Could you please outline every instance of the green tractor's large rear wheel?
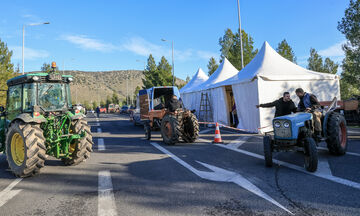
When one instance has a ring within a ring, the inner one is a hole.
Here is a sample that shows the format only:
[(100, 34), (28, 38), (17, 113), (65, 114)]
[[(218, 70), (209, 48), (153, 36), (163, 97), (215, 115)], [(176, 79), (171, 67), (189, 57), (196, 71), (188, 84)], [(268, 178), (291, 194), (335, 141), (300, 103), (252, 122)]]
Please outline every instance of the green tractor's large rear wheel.
[(61, 160), (66, 164), (64, 165), (77, 165), (82, 162), (83, 162), (90, 157), (90, 153), (92, 152), (92, 147), (93, 143), (92, 138), (92, 134), (90, 128), (90, 127), (84, 119), (78, 119), (80, 120), (76, 120), (71, 123), (70, 133), (76, 134), (80, 134), (83, 131), (87, 132), (86, 133), (85, 137), (81, 138), (82, 139), (74, 140), (70, 145), (69, 150), (70, 154), (69, 158), (65, 158)]
[(8, 163), (11, 170), (15, 176), (20, 177), (28, 177), (37, 174), (44, 165), (46, 158), (46, 151), (45, 140), (42, 129), (41, 129), (39, 124), (29, 123), (25, 123), (19, 120), (14, 121), (9, 128), (6, 138), (6, 154)]

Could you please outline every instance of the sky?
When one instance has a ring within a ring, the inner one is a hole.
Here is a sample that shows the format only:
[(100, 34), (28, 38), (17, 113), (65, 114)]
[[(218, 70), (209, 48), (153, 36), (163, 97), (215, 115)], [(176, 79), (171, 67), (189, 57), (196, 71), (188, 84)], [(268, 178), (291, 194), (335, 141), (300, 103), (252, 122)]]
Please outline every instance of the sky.
[[(0, 0), (1, 5), (0, 22), (0, 38), (13, 52), (12, 62), (21, 66), (22, 58), (22, 29), (25, 24), (25, 72), (39, 70), (44, 62), (49, 63), (56, 60), (59, 69), (93, 71), (124, 70), (133, 69), (142, 70), (150, 53), (154, 56), (156, 62), (160, 61), (161, 56), (165, 56), (171, 64), (171, 42), (174, 42), (174, 53), (175, 76), (185, 79), (194, 75), (199, 67), (208, 72), (207, 63), (212, 56), (219, 60), (220, 54), (219, 38), (223, 36), (226, 29), (230, 28), (234, 33), (238, 28), (237, 0), (108, 0), (104, 1), (86, 0), (73, 1), (68, 0), (56, 1), (31, 0), (23, 1), (14, 0), (10, 1)], [(328, 57), (336, 62), (340, 63), (344, 56), (341, 46), (346, 40), (344, 36), (337, 29), (337, 24), (344, 15), (344, 11), (348, 6), (349, 0), (240, 0), (241, 16), (241, 27), (253, 38), (255, 48), (260, 49), (265, 40), (274, 48), (285, 38), (294, 51), (299, 65), (306, 67), (311, 47), (315, 48), (321, 56)], [(51, 22), (48, 25), (27, 26), (29, 24)]]

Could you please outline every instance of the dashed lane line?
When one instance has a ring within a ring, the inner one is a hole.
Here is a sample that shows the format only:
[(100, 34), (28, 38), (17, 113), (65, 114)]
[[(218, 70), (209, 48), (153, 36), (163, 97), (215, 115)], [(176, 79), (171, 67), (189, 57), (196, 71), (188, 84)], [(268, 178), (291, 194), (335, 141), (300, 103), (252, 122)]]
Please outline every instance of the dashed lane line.
[(98, 151), (104, 151), (105, 150), (104, 139), (103, 138), (99, 138), (98, 141), (98, 146), (97, 144), (98, 148)]
[(113, 192), (113, 188), (110, 171), (106, 170), (104, 171), (99, 171), (98, 176), (98, 216), (116, 216), (117, 214), (115, 202), (115, 198)]
[(0, 207), (2, 206), (15, 196), (21, 191), (21, 189), (17, 190), (12, 190), (22, 179), (23, 178), (18, 178), (16, 179), (2, 191), (0, 193)]
[(97, 133), (102, 133), (102, 129), (101, 128), (97, 128)]
[[(359, 153), (349, 152), (344, 153), (348, 155), (356, 156), (360, 157), (360, 154)], [(328, 148), (322, 147), (317, 147), (317, 149), (324, 150), (328, 151)]]

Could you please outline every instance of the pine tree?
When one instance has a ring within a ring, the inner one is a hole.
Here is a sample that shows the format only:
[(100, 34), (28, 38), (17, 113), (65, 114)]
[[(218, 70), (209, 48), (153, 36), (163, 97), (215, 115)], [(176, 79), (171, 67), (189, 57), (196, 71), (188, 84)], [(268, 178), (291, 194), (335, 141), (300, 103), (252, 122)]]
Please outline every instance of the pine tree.
[[(222, 61), (225, 57), (232, 63), (234, 67), (238, 69), (242, 69), (241, 56), (241, 49), (240, 38), (239, 33), (234, 34), (231, 30), (232, 29), (227, 29), (225, 32), (224, 36), (219, 39), (219, 44), (221, 47), (220, 51), (221, 53), (221, 59)], [(243, 50), (244, 66), (245, 66), (254, 58), (258, 51), (257, 49), (254, 50), (253, 42), (253, 38), (249, 35), (243, 30), (241, 31), (242, 35)]]
[(342, 93), (341, 91), (342, 98), (347, 98), (352, 96), (352, 94), (359, 94), (360, 84), (360, 0), (350, 0), (349, 7), (345, 10), (345, 14), (341, 21), (339, 22), (337, 27), (339, 31), (345, 35), (347, 42), (343, 47), (345, 53), (345, 57), (342, 63), (342, 67), (343, 71), (341, 75), (342, 79), (341, 80), (342, 87), (341, 85)]
[(211, 57), (209, 60), (207, 67), (208, 69), (208, 75), (210, 76), (215, 72), (219, 65), (217, 63), (214, 57)]
[(189, 75), (187, 75), (186, 80), (185, 79), (186, 84), (190, 82), (191, 79)]
[(329, 58), (326, 58), (324, 63), (322, 58), (313, 47), (310, 50), (310, 56), (308, 59), (308, 69), (313, 71), (327, 73), (336, 74), (339, 65), (334, 62)]
[(108, 95), (107, 94), (106, 103), (106, 107), (110, 106), (108, 105), (112, 103), (112, 98)]
[(311, 70), (318, 72), (322, 72), (323, 70), (323, 62), (322, 58), (317, 52), (314, 48), (310, 48), (310, 56), (307, 61), (308, 61), (308, 69)]
[(157, 67), (157, 71), (155, 74), (156, 83), (154, 80), (153, 84), (156, 84), (153, 86), (171, 86), (172, 84), (173, 77), (172, 76), (172, 67), (164, 56), (163, 55)]
[(112, 97), (112, 103), (117, 104), (119, 104), (120, 100), (118, 95), (114, 90)]
[(296, 59), (294, 51), (292, 49), (285, 39), (279, 43), (277, 48), (276, 51), (282, 56), (292, 62), (296, 63)]
[[(12, 51), (9, 50), (6, 43), (1, 41), (1, 38), (0, 41), (0, 90), (7, 90), (7, 83), (6, 85), (7, 80), (15, 76), (14, 69), (14, 65), (11, 63)], [(4, 105), (5, 107), (6, 99), (6, 91), (0, 91), (0, 105)]]
[(149, 88), (155, 85), (153, 84), (156, 83), (156, 79), (154, 77), (157, 72), (157, 67), (154, 59), (152, 55), (150, 53), (148, 60), (147, 59), (147, 64), (145, 69), (143, 73), (145, 78), (143, 79), (142, 79), (144, 87), (145, 88)]
[(92, 104), (92, 109), (95, 110), (96, 109), (98, 105), (96, 104), (99, 104), (95, 101), (93, 101)]

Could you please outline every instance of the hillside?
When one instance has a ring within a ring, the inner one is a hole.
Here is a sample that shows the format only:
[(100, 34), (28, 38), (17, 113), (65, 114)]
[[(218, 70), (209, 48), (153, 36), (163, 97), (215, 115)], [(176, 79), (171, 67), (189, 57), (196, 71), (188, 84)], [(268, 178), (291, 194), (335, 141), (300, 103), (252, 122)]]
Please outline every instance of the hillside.
[[(101, 100), (105, 101), (107, 96), (112, 96), (113, 92), (116, 92), (123, 101), (127, 94), (127, 90), (129, 96), (134, 96), (134, 93), (137, 86), (142, 87), (143, 83), (142, 82), (143, 75), (142, 71), (138, 70), (125, 70), (113, 71), (91, 72), (65, 70), (64, 72), (60, 71), (61, 74), (66, 74), (74, 76), (74, 81), (71, 85), (72, 100), (75, 102), (84, 103), (84, 101), (90, 102), (95, 101), (100, 102)], [(184, 84), (186, 81), (176, 78), (176, 84)]]

